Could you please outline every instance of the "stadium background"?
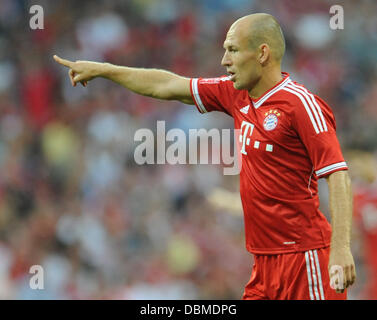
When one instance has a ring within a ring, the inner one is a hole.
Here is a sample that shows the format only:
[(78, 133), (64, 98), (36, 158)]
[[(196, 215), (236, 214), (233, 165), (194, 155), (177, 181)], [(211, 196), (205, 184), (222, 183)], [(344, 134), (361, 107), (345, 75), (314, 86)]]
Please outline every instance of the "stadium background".
[[(345, 30), (329, 29), (329, 8), (335, 1), (210, 0), (42, 1), (0, 0), (0, 299), (239, 299), (250, 274), (252, 259), (244, 248), (244, 232), (241, 214), (215, 205), (207, 200), (216, 187), (238, 192), (238, 176), (223, 176), (220, 165), (136, 165), (133, 156), (135, 131), (140, 128), (156, 129), (156, 120), (165, 120), (168, 128), (232, 128), (232, 119), (219, 113), (201, 115), (192, 107), (174, 102), (163, 102), (135, 95), (108, 81), (96, 79), (86, 88), (70, 86), (67, 71), (52, 60), (53, 53), (68, 59), (106, 61), (127, 66), (164, 68), (186, 76), (205, 77), (222, 75), (224, 71), (220, 64), (225, 33), (235, 19), (251, 12), (266, 12), (275, 15), (282, 24), (288, 46), (283, 69), (327, 101), (336, 115), (339, 138), (350, 166), (355, 192), (362, 202), (356, 202), (352, 246), (359, 279), (349, 292), (350, 299), (376, 299), (377, 268), (373, 250), (377, 235), (376, 185), (375, 181), (377, 133), (377, 62), (377, 1), (341, 1), (345, 14)], [(44, 30), (31, 30), (29, 7), (39, 3), (45, 10)], [(32, 290), (29, 286), (29, 267), (40, 264), (44, 269), (44, 290)], [(322, 210), (328, 215), (325, 181), (320, 182)]]

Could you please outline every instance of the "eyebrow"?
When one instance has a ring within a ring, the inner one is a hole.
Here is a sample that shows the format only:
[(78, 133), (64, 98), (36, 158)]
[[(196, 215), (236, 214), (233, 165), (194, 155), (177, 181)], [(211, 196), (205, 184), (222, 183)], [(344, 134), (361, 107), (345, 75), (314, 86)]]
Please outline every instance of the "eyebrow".
[(232, 48), (236, 48), (238, 46), (234, 44), (229, 43), (231, 44), (225, 42), (224, 41), (223, 46), (224, 49), (234, 47)]

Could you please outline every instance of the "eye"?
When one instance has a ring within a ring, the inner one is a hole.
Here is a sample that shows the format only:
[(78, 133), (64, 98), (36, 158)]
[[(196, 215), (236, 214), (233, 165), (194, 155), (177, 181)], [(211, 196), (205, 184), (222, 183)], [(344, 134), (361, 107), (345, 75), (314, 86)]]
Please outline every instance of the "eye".
[(234, 48), (230, 48), (229, 51), (229, 52), (234, 53), (238, 51), (238, 50)]

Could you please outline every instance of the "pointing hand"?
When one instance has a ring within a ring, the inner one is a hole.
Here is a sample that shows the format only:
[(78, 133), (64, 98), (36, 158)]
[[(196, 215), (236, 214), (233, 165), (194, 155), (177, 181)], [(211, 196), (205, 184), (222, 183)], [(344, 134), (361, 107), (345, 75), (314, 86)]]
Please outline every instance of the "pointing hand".
[(77, 61), (75, 62), (61, 58), (56, 55), (52, 56), (56, 62), (60, 63), (60, 64), (69, 68), (68, 74), (71, 82), (72, 86), (76, 86), (79, 81), (85, 88), (87, 86), (87, 82), (98, 76), (100, 71), (101, 63), (94, 62), (88, 61)]

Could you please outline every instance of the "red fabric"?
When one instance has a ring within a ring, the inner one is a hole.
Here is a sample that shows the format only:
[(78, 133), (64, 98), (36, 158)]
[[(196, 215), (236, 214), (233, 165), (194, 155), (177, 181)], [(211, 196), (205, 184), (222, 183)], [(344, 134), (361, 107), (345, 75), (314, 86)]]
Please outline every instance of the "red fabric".
[(376, 253), (377, 241), (377, 193), (375, 185), (365, 186), (361, 186), (355, 185), (354, 190), (354, 211), (356, 223), (359, 227), (362, 234), (364, 249), (364, 257), (366, 265), (367, 275), (368, 282), (367, 280), (365, 291), (365, 299), (372, 300), (377, 300), (377, 257)]
[(317, 179), (339, 170), (347, 170), (335, 131), (335, 121), (331, 109), (324, 101), (308, 92), (305, 88), (290, 80), (289, 75), (284, 73), (284, 78), (257, 100), (252, 100), (246, 90), (236, 90), (228, 77), (205, 79), (191, 79), (191, 92), (199, 112), (222, 111), (233, 117), (235, 129), (240, 129), (239, 143), (242, 156), (242, 168), (240, 174), (240, 190), (245, 222), (246, 246), (249, 252), (263, 254), (273, 254), (304, 251), (329, 246), (331, 235), (331, 227), (326, 218), (319, 210), (319, 199), (317, 189)]
[(254, 264), (250, 280), (244, 289), (243, 300), (347, 300), (347, 292), (341, 293), (336, 293), (330, 286), (328, 270), (329, 252), (329, 247), (305, 252), (274, 255), (255, 255)]

